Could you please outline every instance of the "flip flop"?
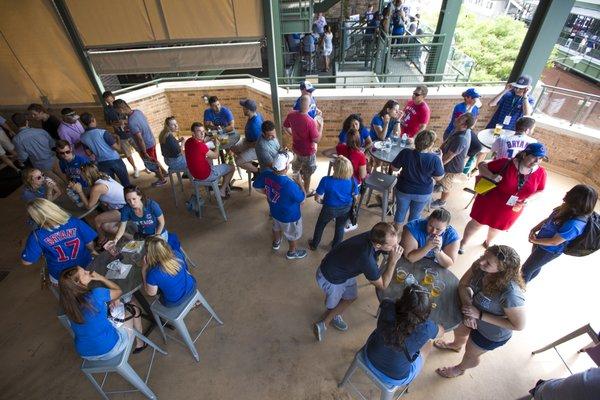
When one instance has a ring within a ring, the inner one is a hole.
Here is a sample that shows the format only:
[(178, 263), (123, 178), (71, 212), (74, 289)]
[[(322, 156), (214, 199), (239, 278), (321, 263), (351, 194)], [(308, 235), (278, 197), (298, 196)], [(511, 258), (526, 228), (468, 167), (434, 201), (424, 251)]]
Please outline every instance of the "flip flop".
[(144, 342), (144, 345), (140, 347), (135, 348), (132, 352), (133, 354), (137, 354), (140, 353), (145, 350), (148, 346), (148, 344)]
[[(444, 367), (436, 369), (436, 373), (441, 376), (445, 378), (454, 378), (463, 375), (465, 372), (465, 370), (460, 369), (456, 367)], [(454, 374), (449, 373), (450, 370), (454, 370), (455, 369), (461, 372)]]
[(440, 340), (435, 340), (433, 343), (434, 347), (435, 347), (441, 350), (453, 351), (454, 352), (459, 353), (461, 349), (457, 349), (449, 346), (447, 342)]

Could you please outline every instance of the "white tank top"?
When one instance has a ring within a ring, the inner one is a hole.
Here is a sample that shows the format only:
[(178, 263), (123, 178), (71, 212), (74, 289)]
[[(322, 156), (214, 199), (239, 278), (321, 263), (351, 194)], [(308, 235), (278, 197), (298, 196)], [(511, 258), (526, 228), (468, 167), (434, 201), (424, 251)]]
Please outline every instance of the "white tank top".
[(103, 179), (99, 179), (94, 183), (96, 184), (100, 183), (106, 185), (108, 188), (108, 192), (100, 196), (99, 200), (107, 205), (110, 209), (120, 209), (126, 204), (123, 191), (123, 187), (120, 183), (109, 177), (108, 180)]

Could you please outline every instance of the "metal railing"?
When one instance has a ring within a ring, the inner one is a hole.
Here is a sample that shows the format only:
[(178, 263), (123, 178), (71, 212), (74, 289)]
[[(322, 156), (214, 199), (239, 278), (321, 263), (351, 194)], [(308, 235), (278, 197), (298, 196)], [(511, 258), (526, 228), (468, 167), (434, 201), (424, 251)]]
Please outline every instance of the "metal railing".
[(588, 93), (545, 85), (541, 85), (541, 90), (534, 108), (534, 112), (546, 115), (553, 118), (567, 122), (571, 126), (578, 125), (594, 129), (600, 129), (600, 96)]

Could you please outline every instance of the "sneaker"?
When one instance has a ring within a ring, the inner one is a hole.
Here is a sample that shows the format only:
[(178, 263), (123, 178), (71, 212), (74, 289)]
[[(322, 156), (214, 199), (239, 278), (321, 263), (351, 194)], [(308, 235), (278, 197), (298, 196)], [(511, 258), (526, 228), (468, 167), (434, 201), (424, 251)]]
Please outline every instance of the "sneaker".
[(458, 251), (459, 256), (460, 255), (464, 254), (465, 251), (464, 248), (460, 247)]
[(356, 224), (354, 225), (349, 222), (348, 222), (345, 227), (344, 230), (345, 233), (353, 231), (357, 229), (358, 228), (358, 224)]
[(435, 209), (438, 208), (444, 207), (446, 205), (446, 201), (444, 201), (440, 199), (431, 202), (430, 207)]
[(318, 322), (313, 325), (313, 331), (317, 340), (322, 342), (324, 333), (327, 329), (325, 325), (322, 321)]
[(165, 179), (161, 180), (158, 180), (150, 185), (153, 187), (160, 187), (165, 185), (169, 182)]
[(273, 241), (272, 244), (272, 249), (274, 250), (278, 250), (280, 247), (282, 239), (281, 241), (281, 239), (277, 241)]
[(134, 178), (139, 178), (140, 174), (140, 171), (136, 169), (135, 168), (133, 175)]
[(338, 330), (344, 332), (348, 330), (348, 326), (346, 322), (342, 319), (341, 315), (336, 315), (331, 322), (331, 325)]
[(435, 184), (433, 190), (434, 193), (437, 193), (442, 192), (443, 188), (442, 185), (438, 184)]
[(308, 245), (309, 249), (313, 251), (317, 250), (317, 246), (316, 246), (313, 244), (313, 240), (311, 238), (308, 243)]
[(307, 251), (304, 249), (298, 249), (293, 252), (288, 251), (286, 254), (286, 258), (291, 260), (292, 259), (301, 259), (306, 257), (307, 255)]

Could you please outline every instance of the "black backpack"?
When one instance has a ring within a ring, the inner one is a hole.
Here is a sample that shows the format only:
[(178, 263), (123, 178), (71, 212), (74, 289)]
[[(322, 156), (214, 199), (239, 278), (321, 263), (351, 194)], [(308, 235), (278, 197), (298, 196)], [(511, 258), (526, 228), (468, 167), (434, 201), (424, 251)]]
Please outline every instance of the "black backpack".
[(578, 237), (571, 241), (565, 249), (563, 254), (579, 257), (586, 256), (600, 249), (600, 215), (595, 212), (593, 212), (588, 218), (587, 224), (582, 234)]

